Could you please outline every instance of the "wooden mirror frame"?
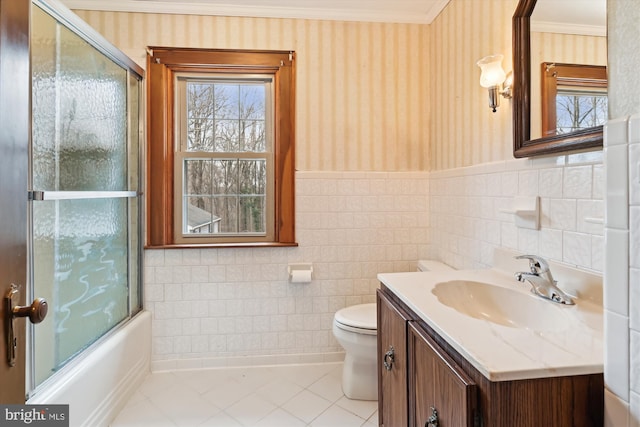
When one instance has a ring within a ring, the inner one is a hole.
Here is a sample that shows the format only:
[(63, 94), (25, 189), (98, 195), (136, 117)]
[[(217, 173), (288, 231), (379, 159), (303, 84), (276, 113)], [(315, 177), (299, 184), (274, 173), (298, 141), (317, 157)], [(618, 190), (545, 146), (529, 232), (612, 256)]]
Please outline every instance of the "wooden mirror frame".
[(599, 126), (581, 130), (566, 134), (552, 136), (530, 140), (531, 112), (531, 75), (530, 18), (537, 0), (520, 0), (513, 16), (512, 26), (513, 32), (513, 61), (514, 73), (513, 96), (513, 115), (514, 157), (519, 158), (556, 154), (571, 151), (603, 147), (603, 127)]

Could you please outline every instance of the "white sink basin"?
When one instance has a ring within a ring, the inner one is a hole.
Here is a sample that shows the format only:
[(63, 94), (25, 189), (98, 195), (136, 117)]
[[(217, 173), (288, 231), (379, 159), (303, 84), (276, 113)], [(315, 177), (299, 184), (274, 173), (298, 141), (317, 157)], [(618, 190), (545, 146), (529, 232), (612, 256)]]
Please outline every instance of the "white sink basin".
[(537, 331), (543, 331), (552, 330), (559, 331), (568, 328), (568, 319), (565, 311), (568, 307), (549, 301), (544, 300), (534, 295), (516, 290), (481, 282), (461, 280), (436, 283), (431, 292), (436, 296), (439, 302), (461, 313), (474, 318), (488, 321), (500, 325), (516, 328), (522, 328)]

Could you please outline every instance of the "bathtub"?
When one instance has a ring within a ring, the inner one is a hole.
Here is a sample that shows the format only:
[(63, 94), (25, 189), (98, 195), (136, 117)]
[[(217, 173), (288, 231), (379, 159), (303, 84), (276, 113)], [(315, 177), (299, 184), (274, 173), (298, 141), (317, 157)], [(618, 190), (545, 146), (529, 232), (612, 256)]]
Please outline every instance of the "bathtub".
[(81, 355), (69, 370), (63, 372), (27, 401), (27, 404), (69, 404), (70, 427), (95, 427), (108, 426), (142, 382), (150, 370), (151, 340), (151, 316), (149, 312), (143, 311), (108, 337), (94, 349), (89, 350), (87, 355)]

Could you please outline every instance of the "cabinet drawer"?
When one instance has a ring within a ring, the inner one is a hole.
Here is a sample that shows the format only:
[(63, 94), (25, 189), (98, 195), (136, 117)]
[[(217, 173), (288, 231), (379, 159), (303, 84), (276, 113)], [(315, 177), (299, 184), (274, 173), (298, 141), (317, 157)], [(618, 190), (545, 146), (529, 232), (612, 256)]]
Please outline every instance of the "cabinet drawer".
[(409, 420), (409, 426), (424, 427), (431, 416), (437, 416), (439, 427), (473, 427), (477, 404), (477, 390), (475, 382), (464, 372), (459, 367), (441, 347), (414, 322), (408, 322), (408, 330), (407, 334), (409, 359), (409, 393), (410, 397)]

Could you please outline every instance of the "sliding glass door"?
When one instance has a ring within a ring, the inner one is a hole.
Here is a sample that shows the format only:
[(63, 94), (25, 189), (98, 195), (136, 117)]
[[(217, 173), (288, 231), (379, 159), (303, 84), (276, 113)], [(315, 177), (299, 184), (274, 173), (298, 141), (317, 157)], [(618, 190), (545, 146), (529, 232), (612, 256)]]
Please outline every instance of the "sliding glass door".
[(140, 214), (140, 129), (141, 69), (70, 15), (42, 1), (34, 1), (32, 8), (31, 33), (32, 107), (32, 131), (29, 192), (30, 205), (30, 278), (32, 295), (47, 298), (50, 313), (42, 323), (32, 327), (30, 385), (31, 392), (115, 327), (131, 318), (140, 309), (141, 263)]

